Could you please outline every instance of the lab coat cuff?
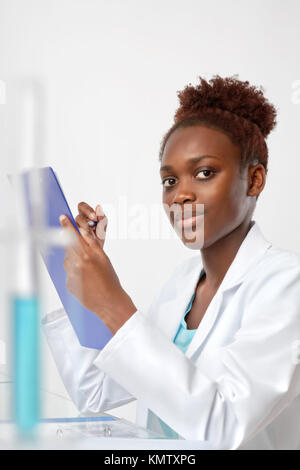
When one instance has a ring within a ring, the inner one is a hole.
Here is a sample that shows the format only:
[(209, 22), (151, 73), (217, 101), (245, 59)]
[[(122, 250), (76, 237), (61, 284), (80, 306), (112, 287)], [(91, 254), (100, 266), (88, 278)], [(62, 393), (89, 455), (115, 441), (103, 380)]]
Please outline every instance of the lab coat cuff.
[(43, 317), (40, 323), (41, 328), (46, 334), (48, 336), (52, 334), (57, 334), (57, 332), (65, 331), (71, 328), (72, 329), (68, 316), (65, 311), (64, 308), (60, 308), (49, 313)]

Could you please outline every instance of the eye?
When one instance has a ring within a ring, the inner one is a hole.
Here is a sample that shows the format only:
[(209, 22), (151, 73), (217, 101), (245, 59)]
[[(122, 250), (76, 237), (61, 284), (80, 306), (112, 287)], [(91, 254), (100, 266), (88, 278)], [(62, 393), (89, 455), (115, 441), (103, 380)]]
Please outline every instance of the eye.
[[(210, 169), (203, 169), (198, 171), (197, 171), (196, 175), (200, 174), (198, 173), (204, 173), (207, 175), (204, 175), (209, 177), (201, 178), (197, 178), (203, 181), (211, 179), (207, 173), (214, 173), (214, 171)], [(165, 182), (169, 181), (174, 181), (177, 179), (173, 177), (168, 177), (170, 178), (165, 178), (161, 183), (165, 188), (169, 188), (175, 185), (174, 184), (174, 183), (170, 185), (171, 184), (165, 185)]]
[[(172, 181), (173, 180), (174, 182), (175, 178), (167, 178), (165, 179), (160, 183), (164, 186), (162, 187), (170, 187), (170, 186), (166, 186), (164, 183), (167, 181)], [(172, 186), (174, 185), (170, 185)]]
[[(196, 173), (198, 174), (202, 172), (205, 173), (209, 172), (207, 173), (213, 173), (213, 171), (209, 169), (203, 169), (205, 170), (200, 170)], [(202, 179), (209, 179), (207, 178), (199, 178)]]

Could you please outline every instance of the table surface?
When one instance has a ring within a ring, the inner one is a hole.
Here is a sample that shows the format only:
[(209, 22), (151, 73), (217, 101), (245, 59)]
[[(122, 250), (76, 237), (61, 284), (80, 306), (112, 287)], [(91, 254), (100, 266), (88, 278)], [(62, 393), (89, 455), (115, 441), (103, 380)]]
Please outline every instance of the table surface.
[(110, 450), (122, 449), (126, 450), (141, 449), (167, 449), (188, 450), (211, 449), (205, 442), (176, 439), (167, 439), (159, 434), (138, 426), (124, 419), (120, 419), (106, 413), (102, 413), (90, 415), (76, 414), (74, 405), (70, 399), (45, 390), (41, 390), (41, 400), (43, 404), (40, 420), (32, 436), (25, 436), (20, 434), (12, 419), (11, 406), (10, 402), (13, 388), (13, 383), (9, 376), (0, 372), (0, 450), (9, 449), (99, 449)]
[(41, 401), (43, 405), (41, 412), (41, 418), (33, 436), (25, 437), (21, 435), (12, 420), (10, 403), (13, 387), (13, 383), (9, 376), (0, 372), (0, 449), (109, 449), (113, 450), (120, 449), (199, 449), (199, 441), (194, 441), (167, 439), (163, 436), (138, 426), (124, 419), (120, 419), (106, 413), (87, 415), (78, 414), (74, 413), (74, 405), (70, 399), (41, 389)]

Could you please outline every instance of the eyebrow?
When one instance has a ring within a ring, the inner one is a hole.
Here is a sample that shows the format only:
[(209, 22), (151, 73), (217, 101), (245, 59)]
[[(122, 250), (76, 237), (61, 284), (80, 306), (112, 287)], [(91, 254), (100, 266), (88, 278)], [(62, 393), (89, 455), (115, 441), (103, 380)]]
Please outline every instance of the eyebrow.
[[(188, 160), (187, 163), (196, 163), (203, 159), (208, 158), (212, 158), (216, 159), (221, 160), (220, 157), (209, 155), (201, 155), (203, 156), (194, 157)], [(171, 170), (174, 168), (170, 165), (165, 165), (160, 168), (160, 171), (166, 171)]]

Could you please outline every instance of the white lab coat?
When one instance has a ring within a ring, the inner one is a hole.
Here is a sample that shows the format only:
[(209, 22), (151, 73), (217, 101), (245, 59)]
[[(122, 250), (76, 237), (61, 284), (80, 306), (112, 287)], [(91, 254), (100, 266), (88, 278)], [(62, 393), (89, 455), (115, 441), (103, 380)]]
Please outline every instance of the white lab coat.
[[(200, 253), (181, 263), (159, 290), (147, 311), (138, 310), (117, 332), (101, 351), (82, 347), (63, 309), (48, 314), (43, 321), (43, 328), (61, 377), (70, 396), (81, 412), (88, 413), (106, 411), (137, 399), (137, 411), (136, 424), (146, 427), (149, 408), (184, 439), (199, 440), (199, 448), (230, 449), (300, 449), (300, 254), (275, 247), (265, 239), (256, 221), (246, 236), (205, 314), (185, 354), (172, 342), (182, 317), (196, 286), (202, 267)], [(158, 420), (154, 419), (152, 430), (161, 431)]]

